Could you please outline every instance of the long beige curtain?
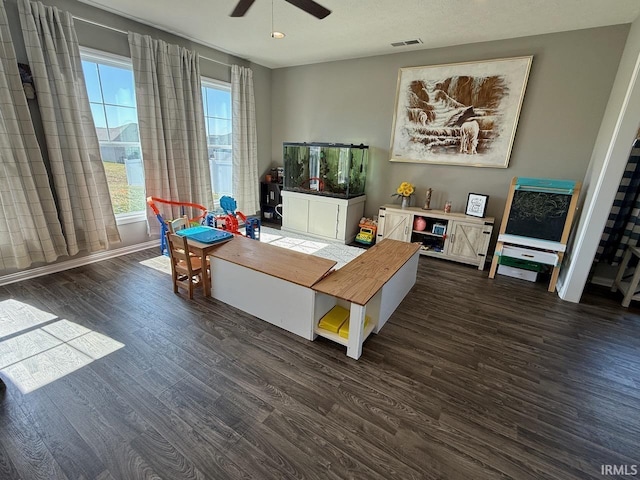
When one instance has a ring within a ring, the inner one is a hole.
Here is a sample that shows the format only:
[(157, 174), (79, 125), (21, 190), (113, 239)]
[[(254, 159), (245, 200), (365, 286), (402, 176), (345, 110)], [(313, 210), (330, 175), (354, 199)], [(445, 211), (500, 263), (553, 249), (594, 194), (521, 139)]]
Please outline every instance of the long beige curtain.
[(63, 236), (47, 174), (39, 146), (37, 141), (21, 81), (3, 2), (0, 2), (0, 270), (25, 268), (36, 262), (54, 262), (59, 256), (67, 254), (66, 243)]
[(78, 43), (72, 16), (55, 8), (27, 0), (19, 0), (18, 4), (22, 29), (28, 57), (34, 80), (44, 131), (61, 222), (69, 254), (74, 255), (82, 250), (92, 252), (104, 249), (120, 240), (90, 108), (82, 69)]
[(259, 183), (257, 149), (257, 137), (253, 73), (249, 68), (233, 65), (231, 71), (232, 121), (233, 192), (238, 205), (238, 209), (246, 214), (255, 214), (259, 209), (259, 198), (258, 187)]
[[(136, 89), (136, 98), (147, 195), (177, 201), (196, 203), (211, 209), (213, 201), (203, 109), (199, 62), (197, 54), (179, 46), (130, 32), (129, 39)], [(159, 225), (150, 209), (148, 215), (149, 230), (153, 233), (159, 232)], [(182, 212), (175, 206), (169, 215), (173, 218), (180, 216)]]

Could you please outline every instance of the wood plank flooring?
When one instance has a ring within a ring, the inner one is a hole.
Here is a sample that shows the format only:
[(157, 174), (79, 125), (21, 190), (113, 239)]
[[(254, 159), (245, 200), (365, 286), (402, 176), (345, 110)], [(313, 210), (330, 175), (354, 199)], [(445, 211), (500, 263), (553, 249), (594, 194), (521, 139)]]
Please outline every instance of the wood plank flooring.
[(581, 305), (569, 304), (546, 292), (545, 283), (535, 284), (499, 276), (493, 281), (473, 267), (422, 257), (419, 265), (418, 282), (379, 335), (371, 335), (358, 362), (347, 358), (344, 348), (323, 339), (311, 343), (199, 294), (193, 302), (172, 293), (170, 276), (138, 263), (157, 255), (155, 249), (0, 288), (0, 300), (15, 299), (100, 333), (126, 346), (25, 396), (9, 381), (0, 395), (0, 479), (118, 479), (141, 478), (190, 479), (546, 479), (579, 480), (602, 478), (601, 464), (640, 465), (640, 303), (622, 310), (619, 297), (588, 293)]

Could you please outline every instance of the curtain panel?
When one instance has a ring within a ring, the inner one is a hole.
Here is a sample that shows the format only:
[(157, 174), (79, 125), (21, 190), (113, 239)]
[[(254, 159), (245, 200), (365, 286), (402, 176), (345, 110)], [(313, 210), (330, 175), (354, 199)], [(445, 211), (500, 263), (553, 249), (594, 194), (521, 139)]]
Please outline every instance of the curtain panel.
[(233, 194), (238, 204), (238, 209), (248, 215), (254, 215), (259, 209), (259, 195), (258, 191), (259, 185), (257, 149), (257, 137), (253, 73), (249, 68), (233, 65), (231, 71), (232, 121)]
[[(130, 32), (129, 41), (134, 72), (138, 117), (147, 195), (170, 200), (197, 203), (210, 209), (213, 205), (213, 195), (209, 169), (198, 54), (184, 48), (145, 36)], [(158, 233), (160, 228), (153, 212), (148, 211), (149, 233)], [(164, 207), (166, 218), (178, 218), (182, 213), (178, 207)]]
[(66, 243), (64, 239), (48, 177), (39, 145), (37, 141), (22, 84), (4, 7), (4, 3), (0, 3), (0, 270), (25, 268), (36, 262), (54, 262), (59, 256), (67, 255)]
[(27, 0), (19, 0), (18, 4), (22, 29), (27, 53), (35, 84), (39, 108), (42, 118), (49, 159), (62, 227), (70, 256), (84, 250), (90, 252), (99, 251), (120, 240), (89, 103), (82, 69), (78, 43), (72, 16), (55, 8)]

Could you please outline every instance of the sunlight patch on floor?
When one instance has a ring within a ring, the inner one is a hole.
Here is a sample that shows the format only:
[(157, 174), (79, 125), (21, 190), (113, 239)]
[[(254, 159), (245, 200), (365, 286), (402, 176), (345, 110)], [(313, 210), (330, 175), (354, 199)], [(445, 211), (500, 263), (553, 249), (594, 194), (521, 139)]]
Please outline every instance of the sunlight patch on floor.
[(273, 234), (265, 232), (262, 229), (260, 236), (260, 241), (264, 243), (270, 243), (281, 238), (283, 238), (282, 235)]
[[(23, 394), (29, 393), (125, 346), (121, 343), (81, 325), (62, 319), (35, 329), (32, 327), (57, 319), (55, 315), (45, 312), (25, 303), (11, 299), (0, 303), (0, 338), (11, 336), (0, 342), (0, 372), (13, 382)], [(10, 336), (25, 330), (30, 330), (25, 333)]]
[(0, 301), (0, 338), (22, 331), (35, 326), (55, 319), (57, 316), (39, 309), (28, 304), (12, 299)]
[(328, 246), (328, 244), (319, 242), (293, 238), (285, 237), (274, 241), (273, 240), (270, 244), (295, 251), (308, 254), (313, 254), (324, 248)]
[(162, 273), (171, 274), (171, 266), (169, 257), (164, 255), (161, 255), (145, 260), (138, 262), (142, 265), (153, 269)]

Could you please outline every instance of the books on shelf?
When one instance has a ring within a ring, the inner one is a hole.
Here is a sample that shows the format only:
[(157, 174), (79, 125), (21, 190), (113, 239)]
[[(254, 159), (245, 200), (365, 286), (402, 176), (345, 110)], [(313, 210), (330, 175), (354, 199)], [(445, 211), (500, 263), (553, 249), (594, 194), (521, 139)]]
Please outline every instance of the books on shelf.
[[(343, 338), (348, 339), (349, 335), (349, 319), (347, 319), (342, 325), (339, 330), (339, 336)], [(365, 316), (364, 327), (365, 331), (371, 320), (369, 316)]]
[(321, 319), (318, 325), (319, 328), (335, 333), (338, 333), (340, 329), (346, 321), (348, 322), (350, 312), (346, 308), (339, 306), (335, 306), (324, 316)]
[[(324, 316), (321, 319), (318, 325), (319, 328), (337, 334), (344, 339), (348, 339), (349, 333), (349, 319), (350, 313), (348, 309), (340, 306), (335, 306)], [(365, 316), (364, 328), (366, 329), (372, 320), (369, 316)]]

